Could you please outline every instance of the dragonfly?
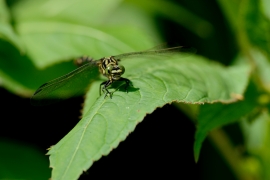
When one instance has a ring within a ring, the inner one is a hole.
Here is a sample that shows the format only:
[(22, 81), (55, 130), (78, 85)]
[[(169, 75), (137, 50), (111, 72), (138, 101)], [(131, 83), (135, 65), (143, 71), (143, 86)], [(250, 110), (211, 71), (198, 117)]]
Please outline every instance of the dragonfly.
[(123, 81), (125, 84), (125, 89), (128, 93), (128, 88), (131, 84), (131, 81), (128, 79), (121, 76), (126, 72), (124, 66), (120, 64), (120, 61), (125, 60), (131, 59), (134, 57), (138, 58), (157, 57), (169, 55), (174, 54), (192, 54), (197, 51), (192, 47), (178, 46), (179, 47), (163, 48), (156, 48), (148, 50), (136, 52), (131, 52), (113, 56), (105, 57), (95, 60), (93, 58), (86, 56), (81, 57), (75, 60), (79, 66), (78, 68), (74, 70), (67, 74), (50, 81), (40, 86), (35, 92), (31, 98), (31, 104), (36, 106), (52, 104), (58, 101), (81, 95), (85, 92), (86, 88), (95, 80), (99, 73), (106, 77), (108, 79), (101, 83), (99, 92), (101, 96), (101, 91), (105, 94), (104, 99), (109, 95), (111, 99), (113, 93), (108, 89), (114, 82), (119, 81)]

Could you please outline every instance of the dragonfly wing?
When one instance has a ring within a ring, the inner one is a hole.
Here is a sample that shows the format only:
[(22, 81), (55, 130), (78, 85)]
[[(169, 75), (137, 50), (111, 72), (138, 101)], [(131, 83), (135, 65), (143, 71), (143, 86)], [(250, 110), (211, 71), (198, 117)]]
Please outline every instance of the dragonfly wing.
[(38, 106), (41, 105), (47, 105), (61, 100), (66, 99), (73, 97), (82, 95), (83, 94), (90, 83), (95, 80), (99, 73), (98, 71), (98, 67), (94, 61), (86, 64), (65, 75), (62, 76), (46, 83), (39, 87), (34, 94), (31, 99), (31, 104)]
[(123, 60), (129, 58), (137, 58), (158, 57), (171, 56), (176, 55), (180, 57), (185, 57), (196, 53), (196, 49), (192, 47), (178, 46), (179, 47), (165, 48), (159, 48), (161, 47), (151, 49), (149, 50), (137, 52), (126, 53), (115, 56), (112, 56), (115, 58), (119, 60)]

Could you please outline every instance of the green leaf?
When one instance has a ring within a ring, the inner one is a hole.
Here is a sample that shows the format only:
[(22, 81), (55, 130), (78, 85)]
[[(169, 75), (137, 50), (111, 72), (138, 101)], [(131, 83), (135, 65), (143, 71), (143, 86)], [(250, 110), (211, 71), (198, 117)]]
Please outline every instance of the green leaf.
[(268, 179), (270, 178), (270, 174), (268, 170), (270, 167), (270, 158), (269, 154), (270, 148), (270, 138), (269, 134), (270, 130), (269, 117), (269, 110), (263, 109), (257, 117), (257, 118), (250, 122), (245, 119), (240, 124), (243, 130), (243, 134), (244, 134), (247, 146), (247, 150), (250, 155), (251, 155), (248, 160), (246, 164), (245, 162), (246, 169), (252, 169), (252, 172), (258, 176), (259, 178), (257, 179)]
[(270, 38), (269, 34), (270, 26), (270, 18), (265, 15), (262, 10), (268, 9), (267, 3), (262, 0), (258, 1), (257, 0), (235, 1), (232, 2), (224, 0), (219, 0), (220, 5), (230, 24), (236, 34), (236, 38), (237, 38), (242, 49), (245, 54), (249, 53), (248, 51), (253, 47), (257, 48), (266, 55), (270, 58)]
[(12, 26), (10, 23), (10, 17), (9, 10), (6, 5), (4, 1), (5, 0), (0, 0), (0, 38), (7, 41), (11, 43), (19, 49), (21, 50), (19, 51), (23, 51), (23, 47), (24, 48), (20, 40), (17, 35), (14, 31)]
[(231, 104), (214, 104), (201, 106), (200, 111), (198, 117), (198, 124), (196, 133), (195, 137), (194, 150), (195, 160), (198, 161), (199, 155), (203, 141), (204, 141), (209, 131), (211, 131), (211, 130), (233, 122), (239, 121), (239, 119), (251, 113), (258, 105), (256, 97), (257, 97), (258, 93), (254, 86), (250, 85), (247, 90), (247, 91), (244, 96), (245, 100)]
[(0, 179), (34, 179), (39, 180), (48, 179), (50, 175), (49, 163), (44, 155), (34, 147), (16, 142), (11, 141), (6, 139), (0, 139), (0, 160), (1, 158), (0, 165)]
[(4, 0), (1, 0), (0, 3), (0, 22), (9, 22), (10, 20), (10, 13), (9, 15), (8, 6), (7, 8), (6, 4)]
[(262, 10), (267, 18), (270, 20), (270, 11), (269, 13), (270, 2), (267, 0), (261, 0), (261, 6), (259, 6), (263, 9)]
[(27, 97), (31, 96), (36, 88), (40, 86), (41, 84), (54, 78), (58, 77), (75, 69), (75, 65), (72, 62), (68, 63), (64, 63), (58, 64), (52, 67), (42, 70), (36, 68), (31, 61), (27, 56), (22, 56), (18, 50), (8, 42), (0, 40), (0, 76), (1, 86), (3, 86), (12, 92), (22, 96)]
[[(145, 23), (138, 23), (141, 22), (150, 22), (146, 16), (139, 15), (139, 11), (132, 10), (132, 7), (124, 6), (120, 6), (119, 0), (115, 1), (102, 0), (96, 1), (92, 1), (80, 0), (67, 3), (62, 0), (49, 1), (40, 0), (38, 1), (30, 0), (19, 2), (11, 9), (16, 23), (15, 27), (26, 47), (27, 54), (33, 61), (36, 66), (41, 69), (64, 60), (69, 60), (82, 55), (88, 55), (94, 58), (100, 58), (104, 56), (114, 55), (129, 51), (140, 50), (146, 48), (152, 47), (160, 41), (156, 34), (152, 24), (144, 27)], [(123, 21), (123, 14), (120, 14), (124, 9), (126, 13)], [(113, 22), (119, 22), (114, 24), (110, 23), (108, 19), (113, 19)], [(133, 22), (135, 16), (140, 16), (140, 21), (136, 18)]]
[[(92, 57), (99, 58), (106, 56), (118, 54), (122, 52), (134, 51), (134, 48), (125, 42), (133, 41), (136, 37), (143, 39), (141, 42), (141, 47), (148, 48), (153, 46), (153, 41), (149, 40), (146, 35), (135, 29), (130, 27), (130, 28), (121, 27), (106, 29), (108, 31), (102, 31), (100, 27), (99, 29), (80, 25), (60, 22), (43, 22), (39, 21), (39, 22), (22, 23), (17, 27), (22, 39), (25, 43), (28, 51), (28, 55), (33, 59), (36, 66), (40, 68), (43, 68), (58, 61), (63, 61), (63, 59), (69, 60), (82, 55), (88, 55)], [(121, 38), (123, 35), (119, 37), (111, 35), (113, 31), (119, 31), (125, 34), (133, 32), (134, 36), (132, 36)]]
[(218, 0), (219, 5), (220, 3), (220, 8), (222, 9), (224, 14), (225, 14), (228, 20), (228, 21), (233, 29), (233, 30), (237, 30), (238, 25), (239, 21), (238, 20), (240, 19), (238, 19), (240, 7), (240, 1), (230, 1), (222, 0)]
[(114, 11), (118, 7), (122, 0), (90, 0), (92, 1), (86, 0), (78, 0), (74, 1), (58, 0), (51, 1), (43, 0), (25, 0), (19, 1), (12, 7), (12, 14), (14, 15), (15, 19), (18, 23), (22, 22), (37, 21), (45, 21), (43, 20), (58, 22), (64, 22), (72, 24), (91, 25), (99, 25), (103, 23), (106, 19), (110, 17)]
[(198, 16), (187, 9), (183, 7), (180, 6), (179, 3), (173, 3), (169, 1), (163, 0), (150, 0), (146, 1), (142, 0), (127, 0), (128, 3), (139, 6), (141, 8), (146, 9), (147, 12), (151, 12), (154, 17), (157, 13), (171, 19), (172, 20), (180, 24), (192, 32), (200, 37), (204, 38), (209, 37), (210, 34), (213, 33), (214, 29), (212, 25), (207, 21), (199, 16)]
[(92, 87), (86, 97), (83, 117), (77, 125), (56, 145), (52, 147), (49, 152), (52, 170), (52, 179), (77, 179), (81, 173), (89, 168), (96, 160), (100, 159), (102, 155), (108, 155), (111, 150), (117, 147), (119, 143), (125, 139), (129, 133), (133, 131), (138, 123), (142, 121), (146, 114), (152, 113), (157, 107), (161, 107), (168, 103), (175, 101), (189, 103), (197, 103), (230, 102), (237, 101), (238, 97), (242, 96), (248, 81), (249, 73), (249, 67), (245, 65), (226, 68), (214, 62), (208, 61), (200, 56), (191, 56), (186, 58), (161, 56), (161, 57), (142, 59), (136, 58), (129, 61), (121, 61), (126, 68), (126, 72), (123, 76), (130, 79), (133, 85), (126, 94), (124, 87), (120, 85), (119, 89), (114, 93), (112, 99), (103, 96), (98, 97), (98, 85), (96, 82)]
[[(6, 43), (1, 41), (0, 43), (1, 49), (0, 51), (1, 55), (0, 69), (1, 81), (4, 87), (17, 94), (29, 97), (42, 84), (67, 73), (75, 69), (71, 62), (74, 57), (85, 55), (98, 59), (105, 56), (120, 54), (126, 52), (145, 49), (153, 47), (160, 41), (157, 35), (154, 31), (152, 21), (143, 14), (137, 15), (140, 13), (135, 9), (121, 4), (117, 1), (99, 0), (101, 1), (86, 1), (82, 0), (67, 3), (61, 0), (50, 1), (38, 0), (26, 0), (16, 2), (11, 8), (15, 26), (26, 49), (26, 54), (21, 54), (15, 49)], [(115, 24), (108, 23), (108, 19), (112, 19)], [(126, 13), (124, 19), (122, 13)], [(146, 24), (145, 28), (141, 28)], [(136, 20), (136, 22), (130, 20)], [(140, 24), (139, 22), (145, 22)], [(59, 64), (64, 61), (66, 62)]]
[(243, 28), (246, 32), (246, 34), (251, 44), (255, 46), (268, 56), (268, 59), (270, 59), (270, 38), (269, 34), (270, 28), (270, 19), (267, 19), (265, 15), (262, 12), (260, 5), (257, 0), (249, 0), (244, 2), (241, 8), (242, 8), (243, 13), (241, 17), (243, 17), (242, 22)]
[(252, 55), (257, 67), (257, 75), (259, 76), (261, 84), (264, 88), (270, 92), (270, 62), (264, 54), (257, 50), (253, 49), (252, 54)]

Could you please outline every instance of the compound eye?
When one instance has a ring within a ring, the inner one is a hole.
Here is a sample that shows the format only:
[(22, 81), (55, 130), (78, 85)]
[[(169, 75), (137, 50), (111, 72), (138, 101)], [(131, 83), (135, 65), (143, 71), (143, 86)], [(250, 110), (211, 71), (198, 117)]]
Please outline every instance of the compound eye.
[(112, 73), (113, 66), (111, 65), (109, 65), (106, 69), (106, 74), (109, 75)]
[(122, 76), (123, 73), (124, 75), (125, 70), (124, 66), (120, 65), (118, 66), (119, 68)]

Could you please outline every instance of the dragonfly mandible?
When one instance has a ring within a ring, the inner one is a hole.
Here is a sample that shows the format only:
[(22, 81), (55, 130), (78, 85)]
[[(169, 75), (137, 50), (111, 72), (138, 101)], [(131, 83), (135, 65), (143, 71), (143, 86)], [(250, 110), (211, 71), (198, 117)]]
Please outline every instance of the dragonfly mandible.
[(93, 77), (96, 77), (99, 72), (109, 80), (100, 83), (100, 95), (102, 90), (105, 94), (105, 98), (109, 94), (110, 98), (112, 98), (112, 93), (108, 89), (110, 85), (116, 81), (125, 81), (125, 88), (126, 92), (130, 84), (130, 80), (126, 78), (121, 77), (125, 71), (125, 67), (118, 63), (122, 60), (127, 60), (133, 57), (140, 58), (147, 58), (147, 56), (151, 56), (168, 55), (177, 53), (186, 54), (192, 54), (196, 52), (195, 48), (190, 47), (178, 46), (179, 47), (152, 49), (144, 51), (126, 53), (114, 56), (104, 57), (94, 61), (91, 57), (84, 56), (76, 60), (80, 61), (82, 65), (76, 69), (67, 74), (46, 83), (40, 86), (35, 92), (31, 99), (31, 104), (38, 106), (50, 104), (56, 102), (60, 100), (67, 99), (76, 96), (82, 95), (91, 82), (95, 80)]

